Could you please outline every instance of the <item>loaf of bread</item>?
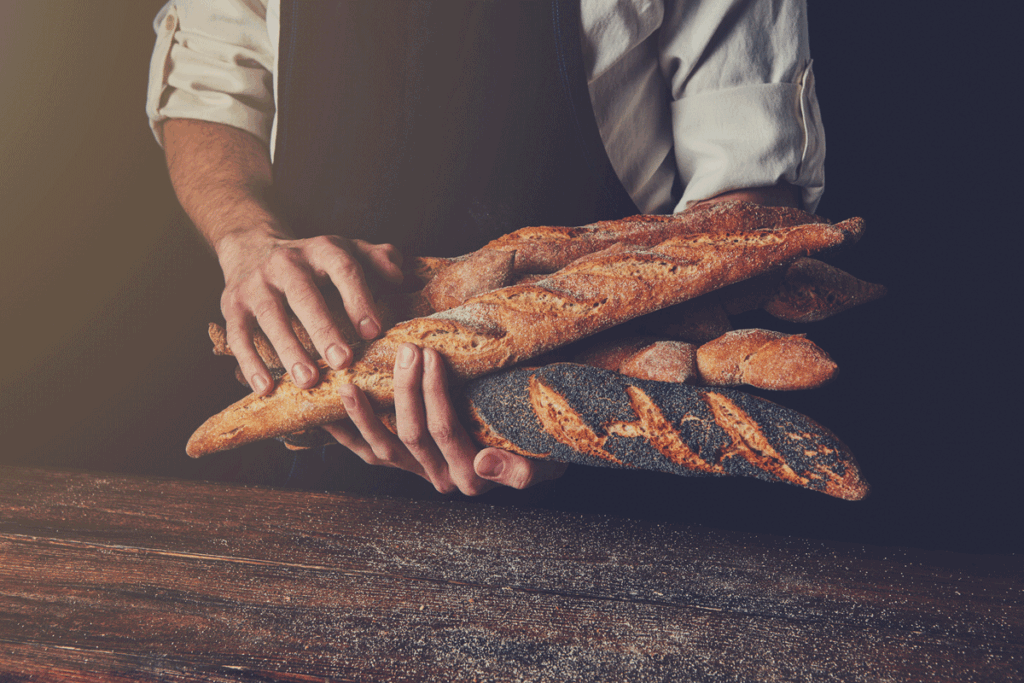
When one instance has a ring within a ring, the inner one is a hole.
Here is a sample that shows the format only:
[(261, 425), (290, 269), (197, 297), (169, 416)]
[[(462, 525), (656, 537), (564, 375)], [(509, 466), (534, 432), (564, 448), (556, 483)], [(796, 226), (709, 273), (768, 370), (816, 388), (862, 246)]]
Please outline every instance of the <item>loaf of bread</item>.
[(882, 285), (862, 281), (846, 272), (816, 259), (800, 258), (789, 265), (779, 286), (775, 287), (760, 307), (775, 317), (785, 321), (801, 323), (819, 321), (849, 308), (875, 300), (885, 295), (887, 289)]
[[(868, 488), (849, 449), (829, 431), (796, 411), (730, 389), (704, 388), (633, 378), (580, 364), (554, 364), (539, 368), (518, 368), (472, 380), (462, 390), (457, 405), (462, 422), (479, 445), (498, 447), (528, 457), (587, 465), (643, 469), (689, 476), (748, 476), (772, 482), (784, 482), (852, 501), (865, 497)], [(331, 441), (325, 431), (313, 430), (284, 437), (287, 447), (297, 449)], [(396, 430), (393, 412), (379, 415), (392, 432)]]
[(764, 329), (742, 329), (728, 332), (716, 339), (699, 346), (689, 343), (646, 336), (604, 339), (590, 338), (574, 345), (571, 360), (577, 363), (617, 372), (627, 376), (658, 381), (727, 387), (745, 385), (768, 390), (802, 390), (818, 388), (833, 380), (838, 375), (838, 366), (830, 356), (813, 342), (802, 335), (790, 335)]
[[(346, 415), (336, 389), (340, 383), (357, 384), (379, 409), (394, 400), (391, 372), (397, 347), (405, 341), (434, 348), (443, 355), (456, 379), (468, 379), (514, 365), (540, 354), (631, 319), (787, 265), (800, 256), (832, 249), (858, 239), (864, 226), (859, 218), (836, 224), (800, 224), (790, 227), (729, 232), (708, 229), (698, 235), (673, 237), (651, 248), (624, 247), (620, 244), (578, 259), (549, 277), (529, 285), (516, 285), (484, 293), (451, 310), (397, 324), (380, 339), (367, 347), (364, 356), (346, 370), (332, 371), (321, 362), (322, 381), (310, 390), (301, 390), (284, 378), (269, 396), (250, 395), (205, 422), (190, 439), (186, 452), (195, 457), (341, 419)], [(700, 215), (716, 213), (711, 208)]]
[(745, 329), (730, 332), (699, 347), (696, 352), (696, 361), (701, 384), (717, 386), (733, 386), (744, 385), (773, 390), (797, 390), (818, 388), (833, 380), (838, 372), (838, 366), (824, 350), (802, 335), (788, 335), (773, 331), (760, 329)]
[(771, 207), (743, 202), (726, 202), (707, 205), (675, 215), (640, 215), (578, 227), (536, 226), (524, 228), (503, 236), (485, 245), (481, 250), (515, 251), (514, 271), (519, 274), (530, 273), (553, 273), (579, 258), (615, 245), (651, 247), (670, 238), (758, 230), (769, 230), (805, 224), (825, 223), (820, 217), (789, 207)]
[(573, 364), (556, 364), (538, 368), (518, 368), (471, 381), (463, 388), (461, 409), (468, 429), (479, 443), (504, 449), (528, 457), (591, 465), (646, 469), (684, 475), (726, 476), (737, 475), (793, 484), (847, 500), (861, 500), (869, 490), (849, 449), (832, 433), (803, 414), (731, 389), (710, 389), (630, 378), (597, 368)]

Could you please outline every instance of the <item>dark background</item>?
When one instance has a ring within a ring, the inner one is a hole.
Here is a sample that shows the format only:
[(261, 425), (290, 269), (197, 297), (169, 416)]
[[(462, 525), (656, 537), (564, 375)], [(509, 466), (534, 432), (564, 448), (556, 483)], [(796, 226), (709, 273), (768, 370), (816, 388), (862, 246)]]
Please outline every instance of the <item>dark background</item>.
[[(829, 3), (811, 0), (810, 21), (818, 94), (827, 133), (827, 192), (817, 212), (837, 221), (857, 214), (868, 219), (867, 236), (831, 261), (864, 279), (889, 285), (889, 297), (823, 322), (799, 328), (753, 317), (741, 323), (809, 333), (842, 367), (841, 379), (825, 389), (773, 397), (827, 425), (853, 448), (874, 491), (867, 500), (851, 504), (797, 488), (738, 479), (712, 480), (583, 468), (530, 492), (492, 491), (481, 502), (535, 505), (795, 536), (984, 553), (1022, 552), (1024, 449), (1016, 436), (1020, 369), (1016, 325), (1019, 312), (1019, 112), (1011, 87), (1019, 79), (1009, 31), (1017, 18), (980, 11), (966, 17), (934, 9), (918, 14), (883, 2)], [(70, 3), (62, 0), (0, 0), (0, 351), (6, 364), (0, 392), (0, 463), (268, 483), (286, 476), (292, 459), (273, 443), (190, 462), (183, 445), (197, 425), (238, 397), (228, 361), (210, 356), (205, 323), (219, 319), (220, 272), (175, 202), (143, 111), (153, 20), (160, 1)], [(355, 491), (432, 497), (429, 486), (352, 462), (331, 483)]]

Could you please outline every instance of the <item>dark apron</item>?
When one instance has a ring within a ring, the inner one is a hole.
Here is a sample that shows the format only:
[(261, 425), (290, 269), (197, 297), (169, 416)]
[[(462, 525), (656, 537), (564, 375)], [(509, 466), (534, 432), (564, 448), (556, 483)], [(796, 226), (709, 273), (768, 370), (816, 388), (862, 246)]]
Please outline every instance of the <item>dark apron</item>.
[(523, 0), (351, 0), (336, 2), (286, 2), (282, 6), (280, 46), (278, 127), (274, 167), (278, 206), (298, 236), (334, 234), (396, 244), (408, 255), (455, 255), (471, 251), (498, 236), (527, 225), (577, 225), (634, 214), (638, 211), (615, 174), (600, 139), (587, 88), (581, 55), (579, 1)]
[[(407, 255), (453, 256), (473, 251), (492, 239), (522, 227), (534, 225), (578, 225), (635, 214), (637, 209), (613, 170), (602, 143), (591, 106), (581, 55), (579, 0), (351, 0), (312, 2), (283, 0), (281, 11), (277, 128), (274, 175), (277, 208), (298, 237), (332, 234), (397, 245)], [(297, 456), (287, 486), (329, 488), (327, 470), (351, 466), (356, 459), (331, 457), (326, 451)], [(366, 493), (395, 492), (415, 493), (378, 466), (361, 485)], [(368, 475), (349, 471), (334, 477), (350, 490)]]

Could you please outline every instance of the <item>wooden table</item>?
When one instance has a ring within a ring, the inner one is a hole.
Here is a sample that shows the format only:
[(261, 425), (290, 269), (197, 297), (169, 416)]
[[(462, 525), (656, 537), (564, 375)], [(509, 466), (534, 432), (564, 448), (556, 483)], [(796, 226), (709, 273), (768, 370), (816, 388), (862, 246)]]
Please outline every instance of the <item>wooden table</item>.
[(1024, 557), (963, 555), (720, 532), (703, 528), (488, 506), (457, 500), (440, 504), (189, 482), (0, 467), (0, 680), (123, 681), (912, 681), (1024, 681)]

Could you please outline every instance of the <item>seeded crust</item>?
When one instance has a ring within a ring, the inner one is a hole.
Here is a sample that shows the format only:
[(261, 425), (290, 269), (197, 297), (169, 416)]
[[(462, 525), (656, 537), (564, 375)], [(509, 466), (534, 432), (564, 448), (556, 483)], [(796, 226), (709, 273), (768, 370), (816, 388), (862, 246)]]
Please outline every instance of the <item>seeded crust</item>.
[[(858, 240), (864, 225), (859, 218), (836, 224), (803, 224), (775, 229), (728, 232), (708, 229), (704, 234), (673, 237), (651, 248), (615, 246), (579, 259), (549, 277), (532, 284), (512, 286), (482, 294), (451, 310), (395, 325), (381, 339), (368, 346), (364, 356), (346, 370), (332, 371), (322, 366), (322, 381), (310, 390), (299, 390), (285, 378), (267, 398), (252, 394), (208, 420), (190, 439), (186, 452), (195, 457), (338, 420), (346, 415), (337, 393), (338, 385), (351, 382), (361, 387), (378, 410), (392, 402), (391, 370), (398, 345), (406, 341), (434, 348), (444, 356), (456, 380), (464, 380), (505, 368), (631, 319), (784, 266), (803, 255), (827, 250)], [(698, 214), (733, 216), (723, 208), (716, 207)], [(735, 211), (757, 215), (757, 208), (741, 204)]]
[(704, 388), (631, 378), (597, 368), (567, 363), (529, 369), (514, 369), (472, 381), (464, 387), (464, 411), (471, 413), (474, 436), (482, 443), (499, 446), (525, 456), (590, 465), (646, 469), (690, 476), (749, 476), (768, 481), (793, 484), (847, 500), (861, 500), (869, 491), (848, 448), (828, 430), (793, 410), (730, 389)]

